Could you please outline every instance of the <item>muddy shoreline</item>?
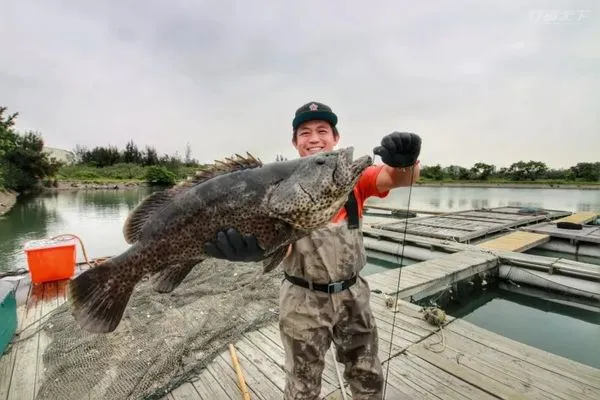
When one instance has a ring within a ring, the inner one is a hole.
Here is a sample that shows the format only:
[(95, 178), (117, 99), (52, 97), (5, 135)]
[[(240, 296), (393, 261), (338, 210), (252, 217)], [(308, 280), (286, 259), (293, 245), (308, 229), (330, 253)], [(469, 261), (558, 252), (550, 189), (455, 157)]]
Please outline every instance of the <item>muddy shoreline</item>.
[(18, 195), (16, 192), (8, 190), (0, 189), (0, 216), (4, 214), (9, 211), (15, 204), (17, 200)]

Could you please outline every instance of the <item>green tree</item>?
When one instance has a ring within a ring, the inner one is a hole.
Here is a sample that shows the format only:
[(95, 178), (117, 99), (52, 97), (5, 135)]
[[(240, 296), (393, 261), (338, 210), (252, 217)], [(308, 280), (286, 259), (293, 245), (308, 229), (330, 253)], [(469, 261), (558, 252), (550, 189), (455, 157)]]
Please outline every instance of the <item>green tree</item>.
[(481, 162), (479, 162), (474, 164), (475, 165), (471, 168), (471, 172), (473, 175), (474, 179), (481, 180), (488, 180), (495, 172), (496, 166)]
[(17, 135), (14, 131), (14, 122), (19, 113), (15, 113), (11, 115), (5, 116), (6, 107), (0, 107), (0, 187), (6, 186), (6, 182), (9, 166), (7, 162), (6, 155), (16, 146)]
[(600, 181), (600, 162), (590, 163), (592, 162), (581, 162), (570, 168), (570, 172), (578, 179), (590, 182), (596, 182)]
[(142, 153), (138, 149), (138, 148), (131, 139), (126, 145), (125, 149), (123, 153), (122, 161), (125, 163), (141, 164), (143, 159)]
[(62, 164), (58, 162), (53, 158), (49, 158), (47, 154), (43, 152), (44, 143), (40, 134), (35, 132), (28, 132), (23, 135), (17, 134), (16, 139), (15, 146), (5, 154), (6, 166), (5, 185), (10, 188), (20, 192), (35, 189), (41, 182), (45, 178), (54, 176)]

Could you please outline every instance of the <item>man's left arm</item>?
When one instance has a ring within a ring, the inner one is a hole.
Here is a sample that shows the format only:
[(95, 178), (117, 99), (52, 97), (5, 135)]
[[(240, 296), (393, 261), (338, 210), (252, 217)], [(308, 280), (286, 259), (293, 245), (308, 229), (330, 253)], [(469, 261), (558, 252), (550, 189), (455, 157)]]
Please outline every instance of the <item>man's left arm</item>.
[(381, 141), (381, 145), (374, 148), (374, 153), (380, 156), (384, 164), (377, 178), (377, 190), (381, 193), (397, 187), (408, 186), (415, 183), (420, 175), (420, 166), (418, 160), (421, 148), (421, 139), (417, 134), (404, 132), (394, 132), (385, 136)]

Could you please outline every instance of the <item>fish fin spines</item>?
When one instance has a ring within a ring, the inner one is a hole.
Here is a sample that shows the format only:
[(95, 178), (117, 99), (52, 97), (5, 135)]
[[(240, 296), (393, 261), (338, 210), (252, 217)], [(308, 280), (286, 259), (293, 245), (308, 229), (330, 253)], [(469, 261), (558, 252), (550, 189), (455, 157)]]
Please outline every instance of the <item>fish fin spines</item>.
[(68, 288), (69, 301), (74, 318), (84, 330), (93, 333), (106, 333), (114, 331), (121, 321), (123, 314), (134, 287), (118, 280), (118, 273), (115, 277), (115, 272), (119, 266), (112, 263), (110, 259), (103, 263), (82, 273), (73, 279), (69, 281)]
[(182, 283), (185, 278), (198, 263), (195, 261), (182, 264), (179, 264), (165, 268), (157, 274), (154, 279), (154, 290), (160, 293), (170, 293)]
[(249, 153), (246, 154), (248, 155), (244, 156), (237, 154), (231, 157), (227, 157), (222, 160), (214, 160), (214, 163), (206, 166), (198, 170), (194, 175), (179, 183), (173, 190), (181, 190), (191, 186), (193, 186), (206, 181), (214, 177), (238, 171), (257, 168), (263, 166), (262, 161)]

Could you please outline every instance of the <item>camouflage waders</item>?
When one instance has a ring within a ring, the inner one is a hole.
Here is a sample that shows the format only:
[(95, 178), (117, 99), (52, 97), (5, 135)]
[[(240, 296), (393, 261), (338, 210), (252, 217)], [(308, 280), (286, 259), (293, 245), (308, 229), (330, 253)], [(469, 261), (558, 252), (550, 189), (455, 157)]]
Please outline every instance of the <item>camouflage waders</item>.
[[(367, 262), (360, 229), (350, 229), (346, 220), (313, 232), (310, 236), (296, 242), (290, 255), (282, 264), (285, 273), (289, 276), (313, 283), (313, 291), (284, 279), (280, 295), (280, 333), (286, 357), (286, 383), (284, 399), (318, 399), (321, 391), (321, 380), (326, 354), (333, 340), (337, 348), (336, 359), (345, 366), (344, 377), (350, 386), (354, 400), (371, 399), (381, 399), (383, 384), (382, 368), (378, 356), (378, 336), (375, 321), (370, 308), (370, 290), (366, 281), (357, 274)], [(316, 284), (343, 281), (355, 276), (355, 283), (348, 288), (337, 285), (330, 286), (333, 294), (316, 290)]]

